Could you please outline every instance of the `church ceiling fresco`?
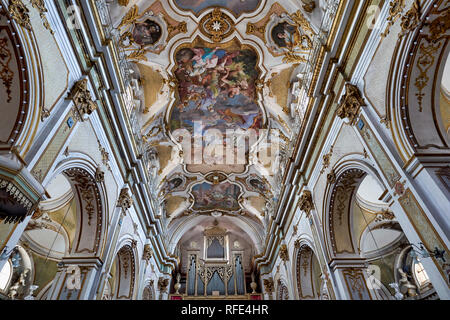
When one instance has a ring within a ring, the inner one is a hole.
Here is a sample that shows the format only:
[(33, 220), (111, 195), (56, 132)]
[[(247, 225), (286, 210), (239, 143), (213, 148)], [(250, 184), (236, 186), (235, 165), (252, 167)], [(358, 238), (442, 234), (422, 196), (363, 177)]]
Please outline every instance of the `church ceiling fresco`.
[(171, 122), (172, 130), (185, 128), (194, 134), (194, 122), (199, 121), (203, 123), (203, 130), (214, 128), (224, 133), (228, 129), (252, 129), (257, 130), (262, 127), (263, 118), (262, 111), (255, 101), (256, 95), (255, 81), (259, 78), (256, 66), (257, 62), (257, 55), (251, 50), (237, 50), (233, 51), (220, 49), (200, 48), (187, 48), (179, 51), (176, 56), (178, 65), (175, 72), (178, 80), (178, 92), (179, 98), (172, 113)]
[[(258, 222), (262, 231), (265, 211), (275, 207), (288, 155), (285, 151), (294, 140), (303, 115), (297, 108), (299, 90), (300, 72), (308, 69), (307, 59), (314, 46), (314, 37), (321, 21), (313, 21), (311, 13), (304, 10), (301, 2), (262, 0), (172, 0), (147, 1), (131, 0), (110, 5), (110, 11), (118, 36), (118, 45), (122, 54), (133, 67), (130, 83), (133, 88), (133, 100), (139, 102), (134, 113), (134, 125), (138, 142), (142, 139), (144, 154), (148, 156), (150, 180), (156, 191), (153, 196), (168, 207), (161, 214), (169, 219), (169, 226), (193, 215), (235, 215)], [(205, 137), (212, 128), (220, 137), (218, 146), (224, 149), (222, 153), (215, 149), (206, 156), (205, 152), (212, 145)], [(231, 130), (246, 134), (256, 132), (256, 139), (243, 140), (226, 134)], [(232, 150), (232, 163), (226, 156), (227, 151)], [(178, 135), (180, 131), (191, 134), (188, 138)], [(243, 148), (244, 160), (237, 159)], [(192, 149), (184, 148), (187, 141)], [(197, 141), (196, 136), (204, 138)]]
[(237, 17), (244, 13), (251, 12), (255, 11), (259, 6), (262, 1), (260, 0), (175, 0), (175, 4), (181, 9), (191, 11), (198, 15), (208, 8), (213, 7), (221, 7), (230, 11)]

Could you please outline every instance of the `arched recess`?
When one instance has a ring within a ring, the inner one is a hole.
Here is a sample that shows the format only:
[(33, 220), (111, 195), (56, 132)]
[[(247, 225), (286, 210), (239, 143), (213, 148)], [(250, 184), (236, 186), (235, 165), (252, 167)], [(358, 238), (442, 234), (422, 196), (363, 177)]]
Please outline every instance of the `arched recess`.
[(136, 278), (136, 264), (134, 251), (132, 247), (127, 244), (122, 247), (118, 252), (115, 259), (114, 264), (115, 271), (114, 280), (114, 292), (113, 296), (115, 300), (132, 300), (133, 298)]
[(298, 249), (296, 254), (295, 269), (296, 281), (299, 298), (301, 300), (317, 300), (321, 297), (320, 288), (320, 276), (321, 272), (320, 265), (314, 252), (311, 247), (306, 244), (302, 244)]
[(0, 10), (0, 68), (1, 72), (0, 83), (0, 100), (2, 104), (2, 116), (0, 120), (0, 151), (13, 151), (19, 158), (23, 159), (30, 148), (40, 124), (41, 109), (43, 93), (41, 64), (39, 51), (33, 31), (27, 29), (14, 22), (4, 6)]
[[(103, 184), (99, 178), (99, 171), (95, 175), (92, 163), (76, 159), (71, 159), (57, 166), (46, 186), (47, 194), (47, 199), (39, 204), (39, 208), (33, 216), (21, 238), (21, 243), (25, 243), (32, 257), (35, 273), (33, 284), (39, 287), (35, 290), (35, 296), (43, 298), (58, 295), (51, 290), (52, 283), (58, 280), (58, 263), (62, 262), (72, 266), (71, 259), (101, 259), (106, 235), (106, 227), (104, 222), (107, 221), (105, 208), (103, 204), (106, 203)], [(81, 268), (83, 263), (77, 263)]]
[(276, 298), (276, 300), (289, 300), (290, 298), (290, 296), (288, 288), (285, 281), (281, 279), (279, 279), (277, 283)]
[(438, 156), (444, 157), (442, 163), (450, 154), (450, 138), (447, 131), (450, 120), (448, 116), (449, 101), (443, 83), (449, 77), (445, 77), (444, 72), (450, 51), (449, 41), (450, 31), (448, 24), (442, 23), (449, 20), (449, 5), (447, 1), (442, 0), (438, 1), (425, 1), (417, 14), (424, 23), (411, 32), (406, 33), (398, 43), (392, 61), (390, 76), (387, 82), (388, 110), (389, 118), (392, 122), (391, 130), (399, 152), (405, 162), (410, 161), (414, 156), (425, 165), (427, 156), (434, 157), (435, 164)]
[[(365, 257), (361, 255), (359, 248), (359, 236), (355, 231), (355, 214), (358, 207), (357, 196), (357, 192), (365, 177), (369, 175), (375, 178), (379, 183), (381, 180), (373, 169), (365, 163), (359, 160), (348, 159), (337, 164), (333, 172), (329, 177), (324, 200), (325, 207), (323, 219), (324, 223), (324, 232), (326, 239), (326, 255), (335, 279), (339, 283), (338, 287), (341, 292), (343, 299), (356, 300), (372, 300), (373, 297), (368, 286), (367, 277), (367, 261)], [(383, 191), (387, 188), (383, 187)]]

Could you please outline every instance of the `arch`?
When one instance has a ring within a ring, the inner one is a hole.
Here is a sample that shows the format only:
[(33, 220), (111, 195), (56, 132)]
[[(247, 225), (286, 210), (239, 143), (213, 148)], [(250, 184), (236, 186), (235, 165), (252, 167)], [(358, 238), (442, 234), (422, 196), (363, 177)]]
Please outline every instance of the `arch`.
[(310, 246), (306, 244), (301, 244), (296, 253), (295, 268), (295, 274), (298, 293), (300, 300), (315, 300), (319, 298), (320, 294), (319, 292), (320, 288), (319, 289), (320, 284), (317, 278), (317, 271), (321, 272), (320, 271), (320, 266), (314, 252)]
[(386, 188), (379, 175), (369, 164), (359, 160), (349, 159), (345, 159), (345, 161), (338, 162), (334, 169), (335, 179), (328, 184), (325, 191), (323, 220), (324, 222), (324, 234), (327, 235), (326, 242), (328, 260), (338, 257), (359, 257), (358, 248), (358, 239), (353, 235), (352, 230), (353, 204), (356, 199), (356, 194), (359, 187), (367, 175), (372, 176), (386, 191)]
[(77, 231), (74, 244), (72, 247), (71, 254), (85, 254), (92, 256), (100, 255), (103, 220), (103, 206), (99, 188), (95, 179), (87, 170), (80, 168), (71, 168), (64, 171), (63, 173), (68, 179), (74, 191), (77, 207)]
[[(170, 225), (169, 227), (168, 234), (172, 236), (169, 239), (169, 246), (168, 251), (173, 253), (175, 249), (180, 240), (185, 233), (200, 223), (207, 216), (198, 215), (194, 215), (183, 220), (182, 223)], [(258, 232), (259, 227), (252, 221), (243, 217), (237, 217), (227, 216), (235, 225), (247, 233), (251, 240), (257, 251), (260, 252), (262, 248), (263, 236)]]
[(101, 258), (107, 235), (108, 207), (107, 197), (103, 183), (97, 178), (98, 174), (98, 169), (94, 161), (87, 157), (70, 158), (60, 162), (54, 170), (52, 175), (45, 179), (46, 186), (50, 185), (51, 181), (61, 175), (67, 180), (71, 187), (76, 204), (76, 213), (77, 225), (74, 239), (69, 254), (71, 256), (78, 255)]

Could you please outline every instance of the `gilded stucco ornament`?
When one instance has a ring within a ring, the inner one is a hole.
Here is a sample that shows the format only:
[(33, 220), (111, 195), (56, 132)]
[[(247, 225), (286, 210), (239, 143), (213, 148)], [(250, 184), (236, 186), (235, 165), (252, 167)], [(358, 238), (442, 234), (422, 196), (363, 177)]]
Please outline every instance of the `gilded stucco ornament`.
[(150, 244), (146, 244), (144, 247), (143, 258), (143, 260), (149, 263), (154, 254), (153, 249), (152, 249)]
[(286, 244), (282, 244), (284, 245), (281, 245), (280, 250), (280, 254), (279, 252), (280, 258), (283, 262), (285, 262), (289, 261), (289, 256), (288, 249)]
[(99, 183), (103, 183), (105, 180), (105, 175), (104, 171), (102, 171), (99, 167), (96, 169), (95, 178), (96, 182)]
[(87, 87), (88, 81), (86, 78), (77, 82), (72, 89), (68, 97), (68, 98), (72, 100), (79, 115), (81, 120), (83, 121), (97, 109), (97, 104), (94, 102), (90, 92)]
[(5, 38), (0, 38), (0, 78), (6, 90), (7, 96), (6, 102), (9, 103), (12, 99), (12, 84), (14, 77), (14, 72), (10, 69), (10, 64), (12, 60), (12, 53), (9, 48), (9, 42), (7, 37), (3, 37)]
[(133, 199), (132, 198), (129, 194), (129, 189), (127, 188), (125, 188), (121, 190), (118, 201), (117, 206), (123, 208), (121, 209), (125, 212), (132, 207), (133, 203)]
[(308, 57), (313, 48), (313, 40), (315, 33), (307, 19), (304, 16), (300, 10), (295, 13), (289, 14), (284, 13), (280, 15), (274, 13), (264, 28), (249, 24), (247, 27), (247, 33), (251, 33), (264, 31), (264, 35), (267, 45), (274, 55), (278, 56), (283, 55), (283, 63), (294, 64), (305, 63), (308, 61)]
[(274, 291), (274, 282), (273, 278), (269, 278), (267, 279), (263, 279), (263, 283), (265, 292), (269, 294), (272, 294)]
[(203, 17), (199, 24), (201, 32), (212, 40), (216, 43), (222, 42), (226, 38), (230, 36), (234, 31), (234, 23), (232, 19), (218, 8), (214, 8), (212, 12)]
[(399, 38), (401, 38), (413, 30), (420, 25), (420, 17), (421, 13), (420, 2), (419, 0), (415, 0), (412, 6), (401, 18), (401, 27), (402, 31), (399, 35)]
[(30, 0), (32, 6), (38, 10), (42, 21), (44, 26), (47, 30), (49, 30), (52, 35), (54, 34), (54, 32), (51, 27), (46, 16), (46, 14), (48, 11), (45, 5), (45, 4), (44, 0)]
[(360, 111), (361, 107), (366, 106), (366, 104), (359, 89), (354, 85), (347, 83), (345, 87), (346, 88), (346, 92), (342, 98), (341, 98), (337, 112), (338, 117), (342, 119), (347, 119), (351, 125), (356, 124), (357, 119), (359, 111)]
[(161, 277), (158, 281), (158, 288), (161, 293), (165, 293), (167, 291), (169, 284), (169, 279)]
[[(139, 13), (139, 8), (136, 4), (130, 9), (122, 19), (117, 29), (120, 34), (118, 44), (126, 54), (128, 60), (141, 61), (148, 61), (148, 53), (154, 53), (158, 54), (162, 52), (171, 38), (177, 34), (187, 32), (187, 26), (186, 22), (170, 22), (165, 11), (158, 6), (157, 2), (143, 13)], [(157, 12), (152, 11), (153, 6), (156, 6)]]

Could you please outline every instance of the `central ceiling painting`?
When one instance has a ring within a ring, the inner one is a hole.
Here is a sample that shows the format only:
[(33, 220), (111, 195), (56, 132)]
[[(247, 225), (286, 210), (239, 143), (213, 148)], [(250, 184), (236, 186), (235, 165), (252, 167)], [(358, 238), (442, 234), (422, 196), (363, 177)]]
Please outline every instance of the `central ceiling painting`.
[(252, 12), (256, 10), (261, 2), (261, 0), (175, 0), (176, 5), (181, 9), (193, 11), (197, 15), (204, 11), (206, 9), (212, 7), (220, 7), (225, 8), (230, 11), (236, 16), (239, 16), (244, 13), (248, 12)]
[[(248, 132), (253, 129), (256, 136), (264, 124), (264, 114), (257, 101), (256, 83), (259, 77), (258, 62), (258, 54), (250, 48), (238, 45), (233, 42), (231, 46), (214, 47), (208, 46), (199, 46), (185, 47), (178, 50), (176, 56), (176, 65), (174, 73), (177, 80), (178, 87), (176, 100), (171, 110), (170, 123), (170, 128), (172, 132), (185, 128), (190, 134), (205, 137), (210, 129), (218, 130), (223, 136), (223, 141), (227, 143), (226, 134), (232, 130), (236, 132)], [(230, 166), (223, 166), (217, 169), (228, 172), (242, 171), (244, 162), (234, 161), (230, 164), (225, 160), (225, 151), (213, 164), (226, 164)], [(247, 153), (250, 146), (246, 146), (245, 153)], [(203, 174), (213, 169), (208, 168)], [(188, 170), (196, 167), (190, 165)], [(238, 163), (242, 165), (236, 167)], [(205, 147), (205, 141), (202, 147)], [(198, 171), (197, 167), (194, 171)]]

